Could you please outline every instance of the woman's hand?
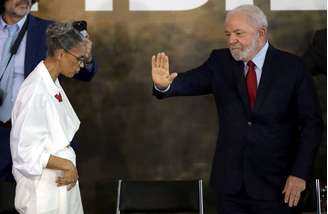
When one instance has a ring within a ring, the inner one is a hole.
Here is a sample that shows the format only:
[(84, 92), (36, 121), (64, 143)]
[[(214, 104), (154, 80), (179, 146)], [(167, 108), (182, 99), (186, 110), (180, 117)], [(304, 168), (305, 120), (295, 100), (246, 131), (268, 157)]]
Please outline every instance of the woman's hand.
[(51, 154), (46, 167), (46, 168), (50, 169), (61, 170), (63, 171), (63, 176), (56, 179), (57, 186), (62, 186), (67, 185), (68, 190), (71, 190), (76, 184), (79, 178), (77, 170), (72, 161), (52, 155)]
[(77, 170), (73, 163), (70, 161), (68, 159), (65, 165), (66, 165), (63, 170), (63, 177), (58, 177), (56, 181), (57, 185), (58, 186), (62, 186), (66, 185), (68, 186), (67, 189), (70, 190), (75, 186), (77, 182), (79, 177), (78, 174)]

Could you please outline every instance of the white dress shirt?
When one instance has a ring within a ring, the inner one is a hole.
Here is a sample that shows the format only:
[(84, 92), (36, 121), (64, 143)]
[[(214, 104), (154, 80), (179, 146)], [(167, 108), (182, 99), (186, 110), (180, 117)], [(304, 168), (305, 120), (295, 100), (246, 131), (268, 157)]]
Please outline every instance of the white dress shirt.
[[(268, 40), (263, 47), (261, 49), (254, 57), (252, 60), (252, 61), (255, 65), (255, 71), (257, 79), (257, 88), (259, 85), (262, 73), (262, 69), (264, 64), (265, 58), (269, 45)], [(248, 69), (247, 62), (244, 62), (244, 73), (245, 79), (247, 74)]]
[[(28, 31), (27, 31), (24, 36), (16, 53), (12, 60), (14, 60), (14, 70), (13, 91), (13, 95), (12, 97), (13, 101), (15, 100), (20, 86), (24, 80), (24, 68), (25, 62), (26, 44), (26, 40)], [(2, 57), (2, 50), (5, 42), (8, 36), (8, 34), (6, 30), (5, 31), (7, 23), (4, 21), (2, 17), (1, 16), (0, 23), (0, 60)], [(22, 19), (17, 22), (18, 29), (18, 33), (21, 30), (26, 20), (27, 16), (24, 16)]]

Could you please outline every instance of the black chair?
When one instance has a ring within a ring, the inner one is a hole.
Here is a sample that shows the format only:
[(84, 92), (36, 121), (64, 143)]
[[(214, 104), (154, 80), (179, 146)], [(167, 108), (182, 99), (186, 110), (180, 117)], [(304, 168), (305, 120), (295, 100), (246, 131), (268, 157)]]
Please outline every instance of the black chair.
[(327, 203), (326, 186), (325, 188), (321, 188), (319, 179), (313, 179), (308, 182), (307, 185), (306, 189), (302, 194), (301, 200), (299, 208), (303, 213), (312, 213), (319, 214), (326, 213), (324, 209), (323, 211), (322, 208), (325, 209), (326, 205), (327, 207)]
[(196, 213), (203, 214), (203, 189), (202, 180), (188, 181), (127, 181), (119, 180), (118, 182), (117, 203), (116, 214), (125, 213), (158, 213), (162, 212), (171, 213), (176, 213), (180, 212), (187, 213)]

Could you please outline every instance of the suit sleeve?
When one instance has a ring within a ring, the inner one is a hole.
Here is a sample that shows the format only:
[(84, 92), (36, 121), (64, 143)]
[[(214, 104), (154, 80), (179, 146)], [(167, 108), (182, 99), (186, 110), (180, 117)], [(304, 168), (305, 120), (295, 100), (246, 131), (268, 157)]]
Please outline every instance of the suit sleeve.
[(300, 70), (298, 78), (298, 83), (296, 91), (297, 116), (298, 128), (300, 132), (300, 137), (299, 142), (296, 153), (296, 159), (295, 159), (292, 171), (292, 175), (302, 178), (306, 180), (309, 179), (313, 162), (319, 145), (321, 141), (322, 133), (322, 122), (319, 103), (316, 93), (313, 80), (309, 73), (304, 71), (303, 66), (304, 65), (300, 65)]
[(212, 53), (205, 63), (200, 66), (196, 68), (183, 73), (179, 73), (175, 79), (170, 86), (169, 90), (163, 92), (156, 90), (153, 86), (153, 95), (160, 99), (173, 96), (190, 96), (203, 95), (208, 94), (212, 92), (212, 85), (213, 67), (212, 69), (214, 58), (214, 51)]

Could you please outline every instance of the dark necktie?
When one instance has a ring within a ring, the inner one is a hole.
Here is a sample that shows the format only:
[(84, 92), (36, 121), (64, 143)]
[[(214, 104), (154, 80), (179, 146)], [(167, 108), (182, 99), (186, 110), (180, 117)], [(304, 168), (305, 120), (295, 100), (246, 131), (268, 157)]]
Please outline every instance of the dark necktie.
[(255, 65), (252, 61), (248, 61), (247, 63), (248, 69), (246, 79), (247, 92), (248, 96), (248, 101), (251, 112), (252, 111), (254, 110), (256, 99), (257, 81), (255, 70)]

